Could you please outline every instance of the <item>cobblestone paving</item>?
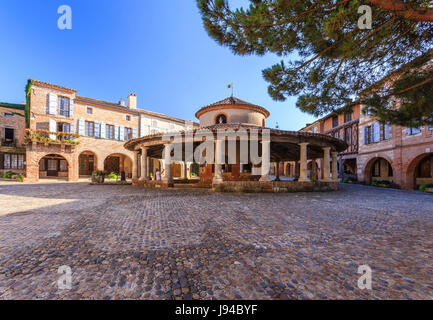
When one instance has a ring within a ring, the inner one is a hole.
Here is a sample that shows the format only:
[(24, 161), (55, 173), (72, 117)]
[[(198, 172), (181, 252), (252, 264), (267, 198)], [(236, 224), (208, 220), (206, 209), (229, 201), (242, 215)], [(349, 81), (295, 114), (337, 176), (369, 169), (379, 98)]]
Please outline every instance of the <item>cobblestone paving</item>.
[[(0, 181), (0, 299), (322, 299), (433, 299), (433, 196), (421, 193), (350, 185), (342, 186), (342, 190), (332, 193), (270, 194), (219, 194), (188, 190), (168, 191), (138, 189), (130, 186), (91, 186), (87, 184), (8, 184)], [(360, 290), (357, 286), (359, 265), (369, 264), (373, 271), (373, 290)], [(58, 290), (58, 268), (64, 265), (72, 267), (72, 290)], [(9, 195), (28, 197), (27, 201), (14, 200)], [(37, 208), (29, 211), (28, 206), (32, 200)]]

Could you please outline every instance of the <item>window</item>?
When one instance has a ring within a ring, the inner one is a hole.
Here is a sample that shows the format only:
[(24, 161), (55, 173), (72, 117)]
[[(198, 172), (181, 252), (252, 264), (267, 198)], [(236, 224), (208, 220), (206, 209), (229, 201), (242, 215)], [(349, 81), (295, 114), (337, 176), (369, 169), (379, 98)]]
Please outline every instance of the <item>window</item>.
[(338, 120), (338, 116), (334, 116), (332, 119), (332, 124), (333, 128), (338, 127), (339, 123)]
[(421, 132), (421, 128), (408, 128), (407, 130), (407, 134), (409, 135), (413, 135), (417, 134)]
[(58, 126), (57, 128), (57, 132), (70, 133), (71, 131), (71, 125), (68, 123), (58, 123), (57, 126)]
[(58, 98), (58, 114), (63, 116), (68, 117), (70, 116), (70, 102), (69, 98), (60, 96)]
[(89, 107), (87, 109), (87, 114), (93, 114), (93, 109)]
[(115, 129), (114, 125), (108, 125), (107, 123), (106, 128), (106, 138), (109, 139), (114, 139), (115, 136), (114, 131), (115, 133)]
[(364, 144), (369, 144), (379, 142), (381, 141), (381, 126), (379, 122), (377, 122), (370, 126), (364, 127)]
[(15, 136), (15, 130), (11, 128), (4, 128), (4, 135), (2, 143), (6, 145), (6, 146), (10, 144), (11, 146), (14, 142)]
[(377, 160), (374, 164), (373, 169), (373, 174), (372, 172), (373, 177), (380, 177), (380, 160)]
[(125, 126), (125, 135), (124, 133), (125, 140), (129, 141), (130, 140), (132, 139), (132, 129), (130, 128), (126, 128)]
[(352, 114), (350, 113), (346, 114), (344, 116), (344, 121), (347, 122), (353, 121), (352, 120)]
[(4, 113), (5, 117), (12, 117), (15, 116), (11, 113)]
[(389, 140), (390, 138), (390, 125), (388, 124), (384, 124), (382, 130), (383, 128), (383, 140)]
[(17, 169), (21, 170), (24, 169), (24, 155), (20, 154), (4, 154), (4, 169)]
[(127, 121), (130, 121), (130, 115), (127, 115), (126, 118)]
[(85, 135), (91, 137), (93, 137), (95, 133), (94, 126), (94, 122), (86, 121), (85, 122)]
[(67, 161), (65, 160), (60, 160), (60, 171), (64, 171), (63, 172), (67, 171)]
[(157, 121), (155, 120), (153, 120), (152, 123), (152, 127), (156, 128), (158, 125)]
[(217, 116), (216, 119), (215, 123), (218, 124), (223, 124), (227, 123), (227, 117), (223, 114), (221, 114)]

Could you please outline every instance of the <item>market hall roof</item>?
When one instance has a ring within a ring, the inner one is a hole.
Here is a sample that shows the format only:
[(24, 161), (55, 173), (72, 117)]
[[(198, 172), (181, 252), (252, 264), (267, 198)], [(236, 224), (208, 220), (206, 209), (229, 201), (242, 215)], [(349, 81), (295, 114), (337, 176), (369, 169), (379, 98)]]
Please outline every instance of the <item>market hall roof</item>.
[(208, 105), (203, 107), (195, 113), (196, 118), (199, 118), (203, 114), (209, 111), (228, 108), (233, 109), (231, 108), (240, 109), (248, 109), (256, 111), (262, 113), (266, 118), (270, 115), (269, 111), (262, 107), (242, 100), (232, 96), (225, 99)]
[[(308, 159), (317, 159), (323, 157), (323, 147), (330, 147), (332, 151), (342, 152), (349, 146), (342, 140), (326, 135), (306, 132), (286, 131), (260, 127), (252, 125), (236, 123), (228, 123), (226, 124), (219, 124), (186, 131), (182, 131), (170, 133), (158, 133), (131, 140), (124, 144), (125, 148), (131, 151), (137, 150), (142, 146), (148, 147), (148, 156), (156, 158), (162, 158), (162, 153), (164, 148), (164, 144), (170, 143), (170, 141), (164, 141), (162, 137), (179, 134), (182, 135), (182, 140), (185, 141), (185, 136), (189, 136), (201, 130), (209, 130), (216, 136), (218, 130), (223, 130), (227, 129), (236, 130), (242, 129), (251, 130), (257, 130), (260, 132), (263, 130), (270, 130), (271, 150), (271, 161), (295, 161), (299, 160), (300, 148), (299, 143), (308, 142)], [(194, 141), (194, 147), (198, 146), (203, 141)]]

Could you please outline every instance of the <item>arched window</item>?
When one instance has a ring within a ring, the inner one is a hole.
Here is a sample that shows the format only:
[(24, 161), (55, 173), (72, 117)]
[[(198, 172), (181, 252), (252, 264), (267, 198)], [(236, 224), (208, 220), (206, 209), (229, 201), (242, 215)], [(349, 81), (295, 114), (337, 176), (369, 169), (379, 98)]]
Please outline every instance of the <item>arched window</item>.
[(216, 119), (216, 124), (223, 124), (227, 123), (227, 119), (226, 115), (222, 114), (221, 114), (217, 116)]

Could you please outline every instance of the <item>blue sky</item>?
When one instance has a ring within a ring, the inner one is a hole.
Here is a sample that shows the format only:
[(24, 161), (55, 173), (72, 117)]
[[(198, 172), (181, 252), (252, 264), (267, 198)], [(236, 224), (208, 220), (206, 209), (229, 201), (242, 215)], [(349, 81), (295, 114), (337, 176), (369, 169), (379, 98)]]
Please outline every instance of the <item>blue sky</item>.
[[(27, 79), (32, 78), (77, 89), (79, 95), (113, 102), (117, 102), (132, 92), (137, 94), (139, 107), (188, 120), (195, 120), (194, 113), (202, 106), (225, 98), (231, 94), (225, 84), (234, 83), (235, 97), (266, 107), (271, 113), (266, 125), (274, 128), (277, 121), (282, 129), (298, 130), (308, 122), (314, 121), (313, 117), (298, 110), (295, 105), (296, 97), (280, 103), (273, 101), (267, 93), (267, 83), (262, 79), (261, 70), (282, 60), (272, 54), (264, 57), (234, 55), (228, 48), (220, 46), (205, 33), (195, 0), (167, 1), (127, 0), (118, 1), (100, 0), (38, 0), (0, 0), (0, 102), (21, 103), (24, 99), (24, 89)], [(60, 16), (57, 12), (58, 7), (65, 4), (72, 8), (72, 30), (58, 30), (57, 21)], [(233, 0), (234, 5), (244, 4), (246, 0)]]

